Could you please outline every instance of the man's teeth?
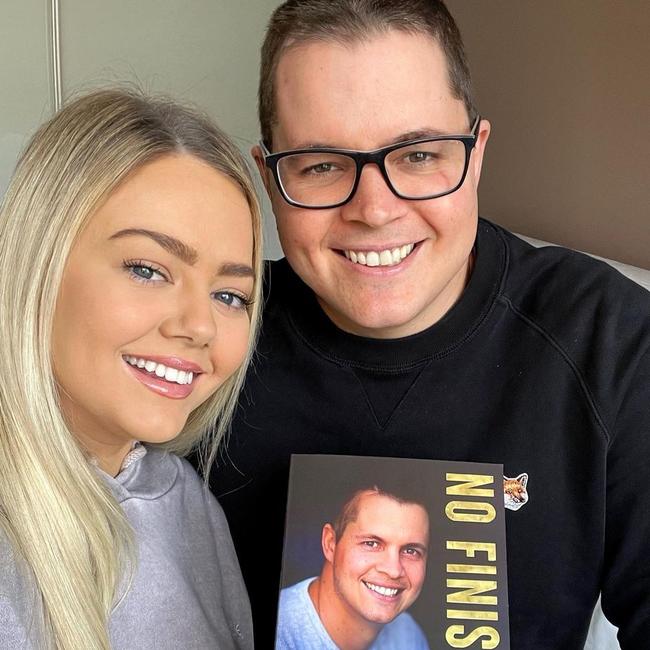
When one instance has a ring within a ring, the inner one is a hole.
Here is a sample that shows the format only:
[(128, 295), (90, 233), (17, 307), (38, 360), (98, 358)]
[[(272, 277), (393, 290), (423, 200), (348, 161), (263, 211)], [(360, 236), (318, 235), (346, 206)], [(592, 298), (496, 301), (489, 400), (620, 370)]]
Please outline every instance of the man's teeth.
[(344, 253), (347, 259), (355, 263), (371, 267), (382, 266), (390, 266), (398, 264), (410, 254), (414, 248), (414, 244), (408, 244), (392, 249), (388, 249), (380, 251), (361, 251), (345, 250)]
[(376, 592), (380, 594), (380, 595), (392, 597), (398, 593), (399, 589), (395, 588), (389, 588), (373, 584), (368, 582), (363, 583), (371, 590)]
[(194, 377), (194, 373), (171, 368), (159, 363), (149, 360), (132, 356), (127, 356), (123, 358), (131, 365), (147, 371), (156, 375), (157, 377), (162, 378), (169, 382), (177, 383), (181, 385), (191, 384)]

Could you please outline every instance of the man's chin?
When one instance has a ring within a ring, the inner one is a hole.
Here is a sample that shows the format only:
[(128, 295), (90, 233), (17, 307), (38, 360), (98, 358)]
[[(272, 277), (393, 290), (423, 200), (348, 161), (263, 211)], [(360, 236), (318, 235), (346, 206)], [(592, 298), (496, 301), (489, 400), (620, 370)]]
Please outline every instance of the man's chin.
[(333, 316), (325, 310), (329, 317), (339, 329), (352, 334), (369, 338), (382, 339), (392, 339), (404, 337), (427, 328), (427, 325), (420, 326), (416, 319), (402, 313), (391, 313), (387, 314), (385, 310), (378, 314), (367, 313), (353, 313), (346, 315), (337, 314)]
[(413, 313), (412, 307), (401, 306), (391, 299), (369, 302), (358, 301), (353, 307), (346, 305), (336, 305), (319, 298), (318, 300), (321, 307), (330, 320), (340, 329), (351, 334), (372, 338), (398, 338), (413, 332), (410, 332), (411, 327), (417, 328), (417, 314)]
[(412, 601), (405, 603), (401, 593), (395, 600), (382, 602), (378, 600), (374, 602), (368, 601), (365, 602), (365, 609), (364, 618), (369, 622), (375, 625), (383, 626), (389, 624), (411, 605)]
[(400, 607), (399, 609), (391, 612), (383, 612), (374, 610), (370, 612), (368, 612), (365, 618), (368, 622), (376, 626), (382, 627), (390, 623), (398, 617), (404, 610)]

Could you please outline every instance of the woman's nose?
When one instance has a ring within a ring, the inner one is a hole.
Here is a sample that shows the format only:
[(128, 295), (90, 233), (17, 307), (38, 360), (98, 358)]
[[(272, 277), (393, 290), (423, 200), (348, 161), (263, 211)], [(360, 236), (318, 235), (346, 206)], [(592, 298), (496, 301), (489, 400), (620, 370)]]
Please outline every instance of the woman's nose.
[(163, 335), (167, 337), (185, 339), (198, 347), (204, 347), (210, 344), (217, 334), (216, 315), (212, 298), (207, 292), (197, 289), (183, 291), (172, 311), (162, 324), (161, 329)]

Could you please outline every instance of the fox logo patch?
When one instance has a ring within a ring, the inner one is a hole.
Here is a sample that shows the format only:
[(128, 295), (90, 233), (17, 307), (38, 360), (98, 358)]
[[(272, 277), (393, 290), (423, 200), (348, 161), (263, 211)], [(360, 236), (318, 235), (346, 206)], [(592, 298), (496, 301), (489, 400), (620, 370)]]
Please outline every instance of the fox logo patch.
[(527, 488), (528, 477), (528, 473), (523, 473), (514, 478), (509, 478), (504, 475), (504, 504), (506, 509), (516, 511), (526, 504), (529, 499)]

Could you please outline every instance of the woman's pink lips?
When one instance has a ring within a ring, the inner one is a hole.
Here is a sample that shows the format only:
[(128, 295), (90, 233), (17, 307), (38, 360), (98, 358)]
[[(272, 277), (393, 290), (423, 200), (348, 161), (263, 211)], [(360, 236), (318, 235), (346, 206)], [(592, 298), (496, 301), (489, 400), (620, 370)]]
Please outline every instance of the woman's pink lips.
[[(152, 361), (158, 364), (159, 363), (171, 368), (174, 368), (180, 371), (191, 372), (195, 374), (205, 372), (201, 366), (193, 362), (174, 356), (156, 356), (146, 355), (148, 356), (141, 357), (148, 361)], [(140, 359), (140, 355), (123, 354), (123, 357), (129, 356), (133, 356)]]
[(125, 364), (132, 375), (147, 388), (159, 395), (172, 399), (183, 399), (190, 395), (194, 388), (194, 382), (199, 378), (195, 378), (191, 384), (186, 384), (182, 385), (174, 382), (169, 382), (151, 373), (133, 366), (124, 361)]

